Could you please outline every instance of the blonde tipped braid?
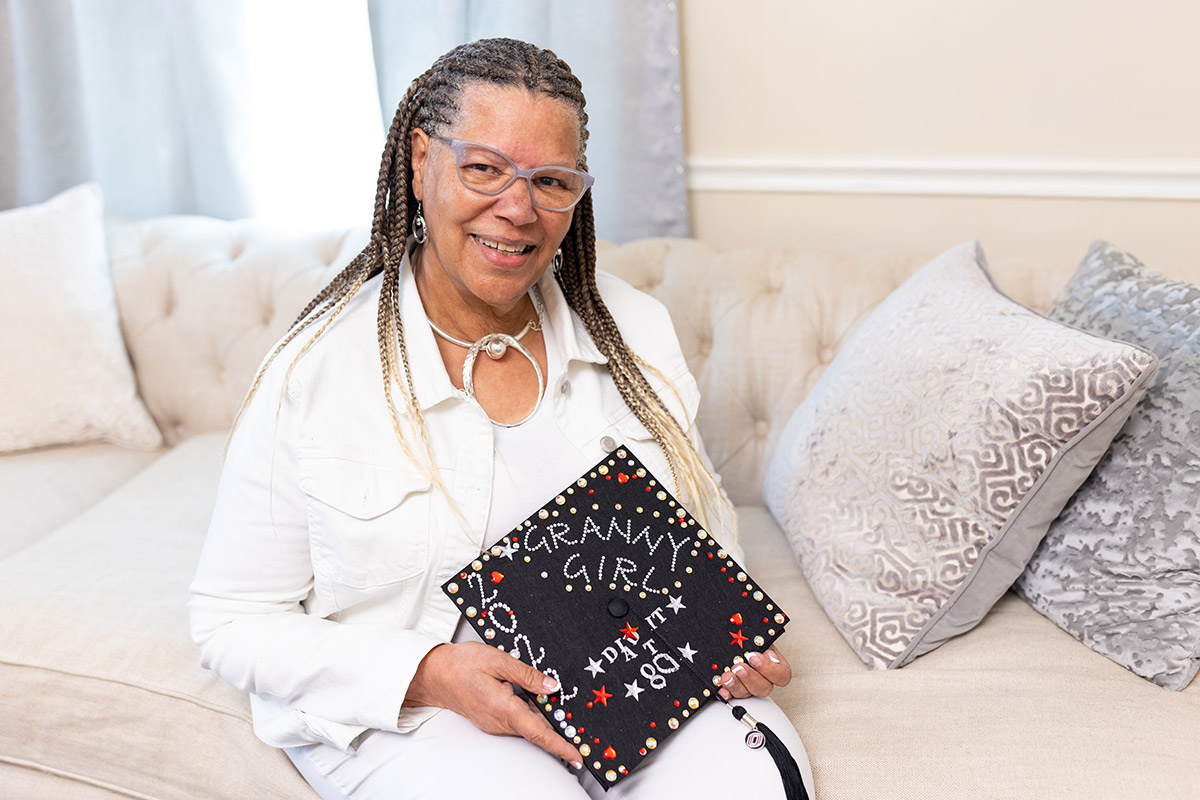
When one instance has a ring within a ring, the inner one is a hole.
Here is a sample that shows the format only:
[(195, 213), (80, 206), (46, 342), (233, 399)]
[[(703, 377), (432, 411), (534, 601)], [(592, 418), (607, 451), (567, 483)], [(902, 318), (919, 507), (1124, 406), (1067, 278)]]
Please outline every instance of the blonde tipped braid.
[[(626, 404), (655, 440), (667, 457), (675, 485), (685, 502), (689, 502), (701, 524), (710, 531), (724, 515), (735, 526), (736, 518), (715, 477), (705, 465), (690, 437), (648, 381), (643, 370), (652, 374), (675, 393), (675, 389), (668, 379), (640, 358), (629, 348), (601, 297), (595, 281), (596, 255), (592, 200), (590, 193), (576, 207), (574, 221), (563, 243), (563, 265), (556, 277), (570, 305), (580, 317), (589, 334), (607, 360), (607, 365), (616, 386)], [(736, 526), (727, 544), (732, 546), (737, 538)]]

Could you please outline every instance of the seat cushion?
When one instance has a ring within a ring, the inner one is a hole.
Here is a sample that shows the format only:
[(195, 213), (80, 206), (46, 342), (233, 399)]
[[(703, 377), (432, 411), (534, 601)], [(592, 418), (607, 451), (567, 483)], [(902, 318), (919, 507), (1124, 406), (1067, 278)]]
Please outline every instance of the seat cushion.
[[(282, 751), (263, 745), (253, 734), (247, 698), (201, 667), (189, 635), (186, 607), (187, 591), (211, 515), (225, 438), (220, 434), (194, 438), (174, 449), (88, 511), (0, 563), (0, 703), (0, 759), (6, 796), (89, 796), (93, 791), (148, 798), (301, 798), (314, 796)], [(59, 775), (65, 788), (50, 795), (39, 792), (48, 774)]]
[(91, 507), (123, 483), (159, 458), (162, 451), (135, 450), (111, 444), (98, 443), (86, 445), (55, 447), (0, 456), (0, 506), (4, 515), (4, 525), (0, 529), (0, 559), (42, 537)]
[(1166, 798), (1194, 797), (1200, 762), (1194, 743), (1200, 740), (1200, 682), (1179, 693), (1166, 692), (1080, 644), (1012, 593), (1005, 595), (969, 636), (955, 638), (901, 670), (868, 670), (829, 620), (806, 583), (782, 532), (764, 506), (739, 506), (738, 513), (747, 568), (792, 618), (778, 645), (794, 669), (792, 682), (772, 695), (796, 725), (813, 766), (817, 796), (823, 800), (887, 797), (891, 800), (925, 800), (931, 797), (1020, 797), (1024, 800), (1058, 800), (1065, 797), (1114, 798), (1131, 796)]

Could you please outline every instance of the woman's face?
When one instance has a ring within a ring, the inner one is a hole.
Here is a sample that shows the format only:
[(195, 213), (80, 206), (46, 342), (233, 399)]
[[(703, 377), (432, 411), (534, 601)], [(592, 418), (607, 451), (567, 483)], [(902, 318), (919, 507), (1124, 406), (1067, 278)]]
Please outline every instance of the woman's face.
[[(532, 205), (527, 181), (520, 178), (497, 196), (483, 195), (464, 186), (458, 178), (455, 156), (449, 145), (416, 128), (411, 135), (414, 197), (421, 201), (429, 235), (419, 262), (425, 279), (455, 290), (461, 302), (472, 308), (485, 303), (496, 314), (505, 314), (522, 302), (525, 294), (543, 275), (570, 226), (573, 211), (548, 211)], [(445, 137), (485, 144), (509, 156), (520, 167), (562, 166), (576, 168), (580, 129), (575, 111), (563, 101), (517, 87), (472, 83), (463, 88), (458, 101), (459, 113), (456, 121), (440, 134)]]

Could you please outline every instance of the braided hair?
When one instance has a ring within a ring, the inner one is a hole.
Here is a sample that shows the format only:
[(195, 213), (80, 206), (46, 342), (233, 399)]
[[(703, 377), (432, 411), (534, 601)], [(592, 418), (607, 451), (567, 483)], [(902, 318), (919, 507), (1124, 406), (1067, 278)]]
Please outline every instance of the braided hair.
[[(398, 441), (408, 457), (442, 490), (424, 420), (416, 401), (399, 307), (400, 267), (416, 201), (412, 188), (410, 133), (417, 127), (431, 135), (444, 133), (456, 120), (463, 87), (476, 82), (519, 87), (562, 101), (578, 115), (579, 142), (576, 168), (586, 170), (587, 115), (581, 84), (566, 63), (549, 50), (513, 39), (491, 38), (460, 45), (436, 60), (430, 69), (414, 80), (399, 104), (388, 132), (378, 175), (370, 236), (365, 248), (310, 301), (260, 369), (242, 407), (243, 411), (275, 357), (296, 337), (316, 323), (321, 323), (289, 367), (287, 374), (340, 313), (366, 280), (383, 272), (377, 315), (377, 334), (383, 372), (384, 396)], [(579, 317), (602, 355), (624, 401), (666, 454), (678, 490), (692, 499), (703, 525), (725, 500), (686, 432), (648, 382), (644, 371), (656, 372), (628, 348), (596, 285), (596, 242), (592, 196), (589, 190), (575, 207), (572, 222), (561, 244), (562, 264), (556, 275), (567, 302)], [(396, 403), (396, 389), (403, 404), (408, 427), (402, 426)]]

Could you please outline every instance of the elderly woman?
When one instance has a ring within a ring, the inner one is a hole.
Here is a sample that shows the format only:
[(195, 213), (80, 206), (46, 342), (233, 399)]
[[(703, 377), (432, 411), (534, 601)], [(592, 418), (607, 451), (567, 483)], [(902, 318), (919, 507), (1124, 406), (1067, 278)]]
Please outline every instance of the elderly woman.
[[(459, 46), (414, 81), (395, 114), (383, 153), (369, 244), (311, 303), (266, 360), (234, 425), (209, 535), (192, 589), (191, 626), (204, 665), (250, 695), (256, 732), (264, 742), (283, 749), (322, 798), (490, 797), (551, 798), (602, 796), (599, 785), (580, 765), (580, 753), (513, 691), (517, 686), (538, 694), (554, 687), (546, 675), (477, 640), (439, 589), (440, 583), (622, 441), (656, 474), (675, 478), (675, 491), (719, 539), (735, 544), (733, 519), (694, 429), (698, 396), (664, 307), (616, 279), (596, 272), (595, 231), (585, 153), (587, 117), (580, 82), (550, 50), (498, 38)], [(700, 713), (608, 797), (783, 797), (779, 775), (763, 754), (745, 749), (728, 714)], [(787, 661), (772, 648), (725, 675), (722, 697), (748, 698), (748, 711), (780, 733), (812, 785), (803, 747), (787, 719), (765, 695), (791, 678)]]

